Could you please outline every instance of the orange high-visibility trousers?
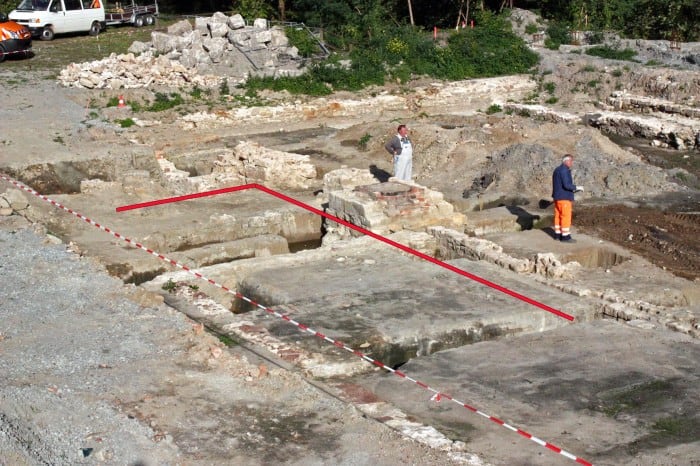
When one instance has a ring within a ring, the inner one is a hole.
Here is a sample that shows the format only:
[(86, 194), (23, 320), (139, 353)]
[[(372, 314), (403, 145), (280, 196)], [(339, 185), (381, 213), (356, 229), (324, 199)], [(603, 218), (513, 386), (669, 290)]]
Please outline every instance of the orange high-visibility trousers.
[(566, 236), (570, 235), (570, 229), (572, 221), (573, 202), (568, 200), (554, 200), (554, 229), (555, 235), (559, 235)]

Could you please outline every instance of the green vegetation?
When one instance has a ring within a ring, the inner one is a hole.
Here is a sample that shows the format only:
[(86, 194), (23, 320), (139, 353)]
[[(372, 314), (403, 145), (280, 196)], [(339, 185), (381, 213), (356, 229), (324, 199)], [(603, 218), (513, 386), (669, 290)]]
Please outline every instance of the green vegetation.
[(533, 34), (537, 33), (539, 29), (537, 25), (533, 23), (528, 23), (525, 28), (525, 33), (529, 34)]
[(630, 49), (624, 49), (622, 50), (615, 48), (607, 46), (596, 46), (586, 50), (586, 54), (602, 58), (618, 60), (634, 61), (634, 59), (636, 52)]
[(368, 144), (372, 136), (368, 133), (366, 133), (359, 139), (358, 144), (358, 148), (362, 151), (366, 151), (368, 147)]
[(170, 293), (174, 292), (175, 288), (176, 290), (177, 285), (172, 279), (168, 279), (168, 281), (163, 284), (161, 288), (166, 291)]
[(190, 91), (189, 96), (196, 100), (197, 100), (201, 99), (204, 93), (202, 89), (197, 86), (196, 86)]
[(244, 86), (249, 90), (271, 89), (277, 91), (286, 90), (293, 94), (324, 95), (340, 90), (356, 91), (372, 85), (383, 85), (386, 79), (404, 83), (417, 76), (428, 76), (440, 79), (455, 80), (479, 77), (488, 77), (529, 72), (537, 63), (538, 58), (512, 30), (506, 18), (485, 12), (479, 15), (479, 28), (465, 29), (450, 33), (445, 44), (436, 43), (429, 34), (408, 26), (396, 27), (389, 31), (377, 26), (375, 35), (367, 36), (357, 33), (357, 42), (348, 53), (349, 61), (343, 61), (341, 54), (334, 54), (326, 62), (313, 65), (306, 74), (300, 77), (266, 78), (251, 78)]
[(502, 107), (500, 105), (496, 104), (491, 104), (487, 109), (485, 113), (490, 114), (492, 114), (497, 113), (502, 111)]
[(321, 52), (319, 44), (315, 38), (310, 34), (309, 30), (301, 26), (294, 27), (285, 27), (285, 33), (291, 45), (297, 48), (301, 57), (310, 57)]
[(155, 101), (149, 106), (145, 108), (146, 111), (157, 112), (164, 111), (178, 106), (184, 103), (184, 101), (181, 95), (177, 93), (173, 93), (167, 94), (159, 92), (155, 94)]
[(545, 91), (552, 95), (554, 94), (556, 88), (556, 84), (553, 82), (545, 82), (543, 86)]
[(571, 44), (571, 36), (567, 24), (560, 22), (552, 21), (546, 30), (547, 36), (545, 40), (545, 47), (552, 50), (558, 50), (561, 44)]
[(136, 124), (134, 120), (131, 118), (125, 118), (127, 119), (117, 120), (117, 123), (123, 128), (128, 128), (135, 125)]
[(219, 92), (220, 96), (225, 96), (230, 95), (230, 90), (227, 79), (223, 79), (221, 83), (219, 88)]
[(228, 347), (238, 346), (239, 344), (236, 340), (226, 335), (217, 335), (218, 340)]

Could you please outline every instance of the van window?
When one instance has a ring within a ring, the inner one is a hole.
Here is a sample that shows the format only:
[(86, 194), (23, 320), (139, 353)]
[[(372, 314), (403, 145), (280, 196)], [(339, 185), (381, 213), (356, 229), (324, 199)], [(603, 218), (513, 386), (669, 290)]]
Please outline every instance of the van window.
[(61, 0), (53, 0), (53, 2), (52, 2), (49, 10), (52, 12), (56, 12), (63, 11), (61, 4)]
[(81, 0), (64, 0), (64, 4), (67, 11), (74, 10), (82, 10), (82, 4)]

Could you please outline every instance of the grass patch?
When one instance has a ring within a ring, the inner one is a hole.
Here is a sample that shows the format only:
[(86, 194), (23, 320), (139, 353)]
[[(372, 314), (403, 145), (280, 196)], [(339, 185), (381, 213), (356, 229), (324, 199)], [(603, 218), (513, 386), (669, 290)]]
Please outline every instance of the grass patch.
[(172, 279), (168, 279), (168, 281), (163, 284), (161, 288), (166, 291), (170, 293), (174, 292), (175, 288), (176, 290), (177, 285)]
[(134, 41), (150, 42), (152, 32), (156, 30), (166, 32), (168, 26), (176, 21), (159, 19), (157, 26), (148, 26), (140, 28), (126, 27), (109, 27), (97, 36), (90, 36), (86, 34), (74, 34), (58, 35), (54, 41), (44, 41), (36, 40), (32, 42), (33, 57), (25, 60), (9, 60), (3, 63), (3, 67), (18, 72), (23, 70), (32, 71), (46, 71), (51, 73), (46, 78), (55, 78), (60, 70), (72, 63), (79, 63), (103, 59), (112, 53), (121, 54), (127, 53), (129, 48)]
[(152, 112), (159, 112), (171, 109), (185, 103), (181, 95), (177, 93), (172, 93), (168, 94), (162, 93), (155, 93), (155, 101), (149, 106), (144, 110)]
[(619, 49), (607, 46), (596, 46), (586, 50), (586, 54), (597, 57), (601, 58), (618, 60), (633, 61), (636, 54), (635, 50), (629, 49)]
[(502, 107), (500, 105), (496, 104), (492, 104), (487, 108), (485, 113), (488, 114), (492, 114), (497, 113), (502, 111)]
[(125, 118), (127, 119), (117, 120), (117, 122), (121, 128), (128, 128), (133, 126), (137, 123), (131, 118)]
[(238, 346), (239, 344), (236, 340), (226, 335), (218, 335), (217, 333), (217, 337), (221, 343), (222, 343), (228, 347)]

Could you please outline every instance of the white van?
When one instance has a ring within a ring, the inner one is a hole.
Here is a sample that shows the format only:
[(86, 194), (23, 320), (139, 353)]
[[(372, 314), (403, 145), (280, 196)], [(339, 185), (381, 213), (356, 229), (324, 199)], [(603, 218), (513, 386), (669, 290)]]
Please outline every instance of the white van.
[(91, 35), (97, 35), (101, 30), (105, 21), (105, 11), (101, 0), (22, 0), (19, 6), (9, 14), (9, 18), (19, 24), (27, 26), (35, 37), (39, 37), (43, 40), (52, 40), (55, 34), (78, 32), (87, 32)]

